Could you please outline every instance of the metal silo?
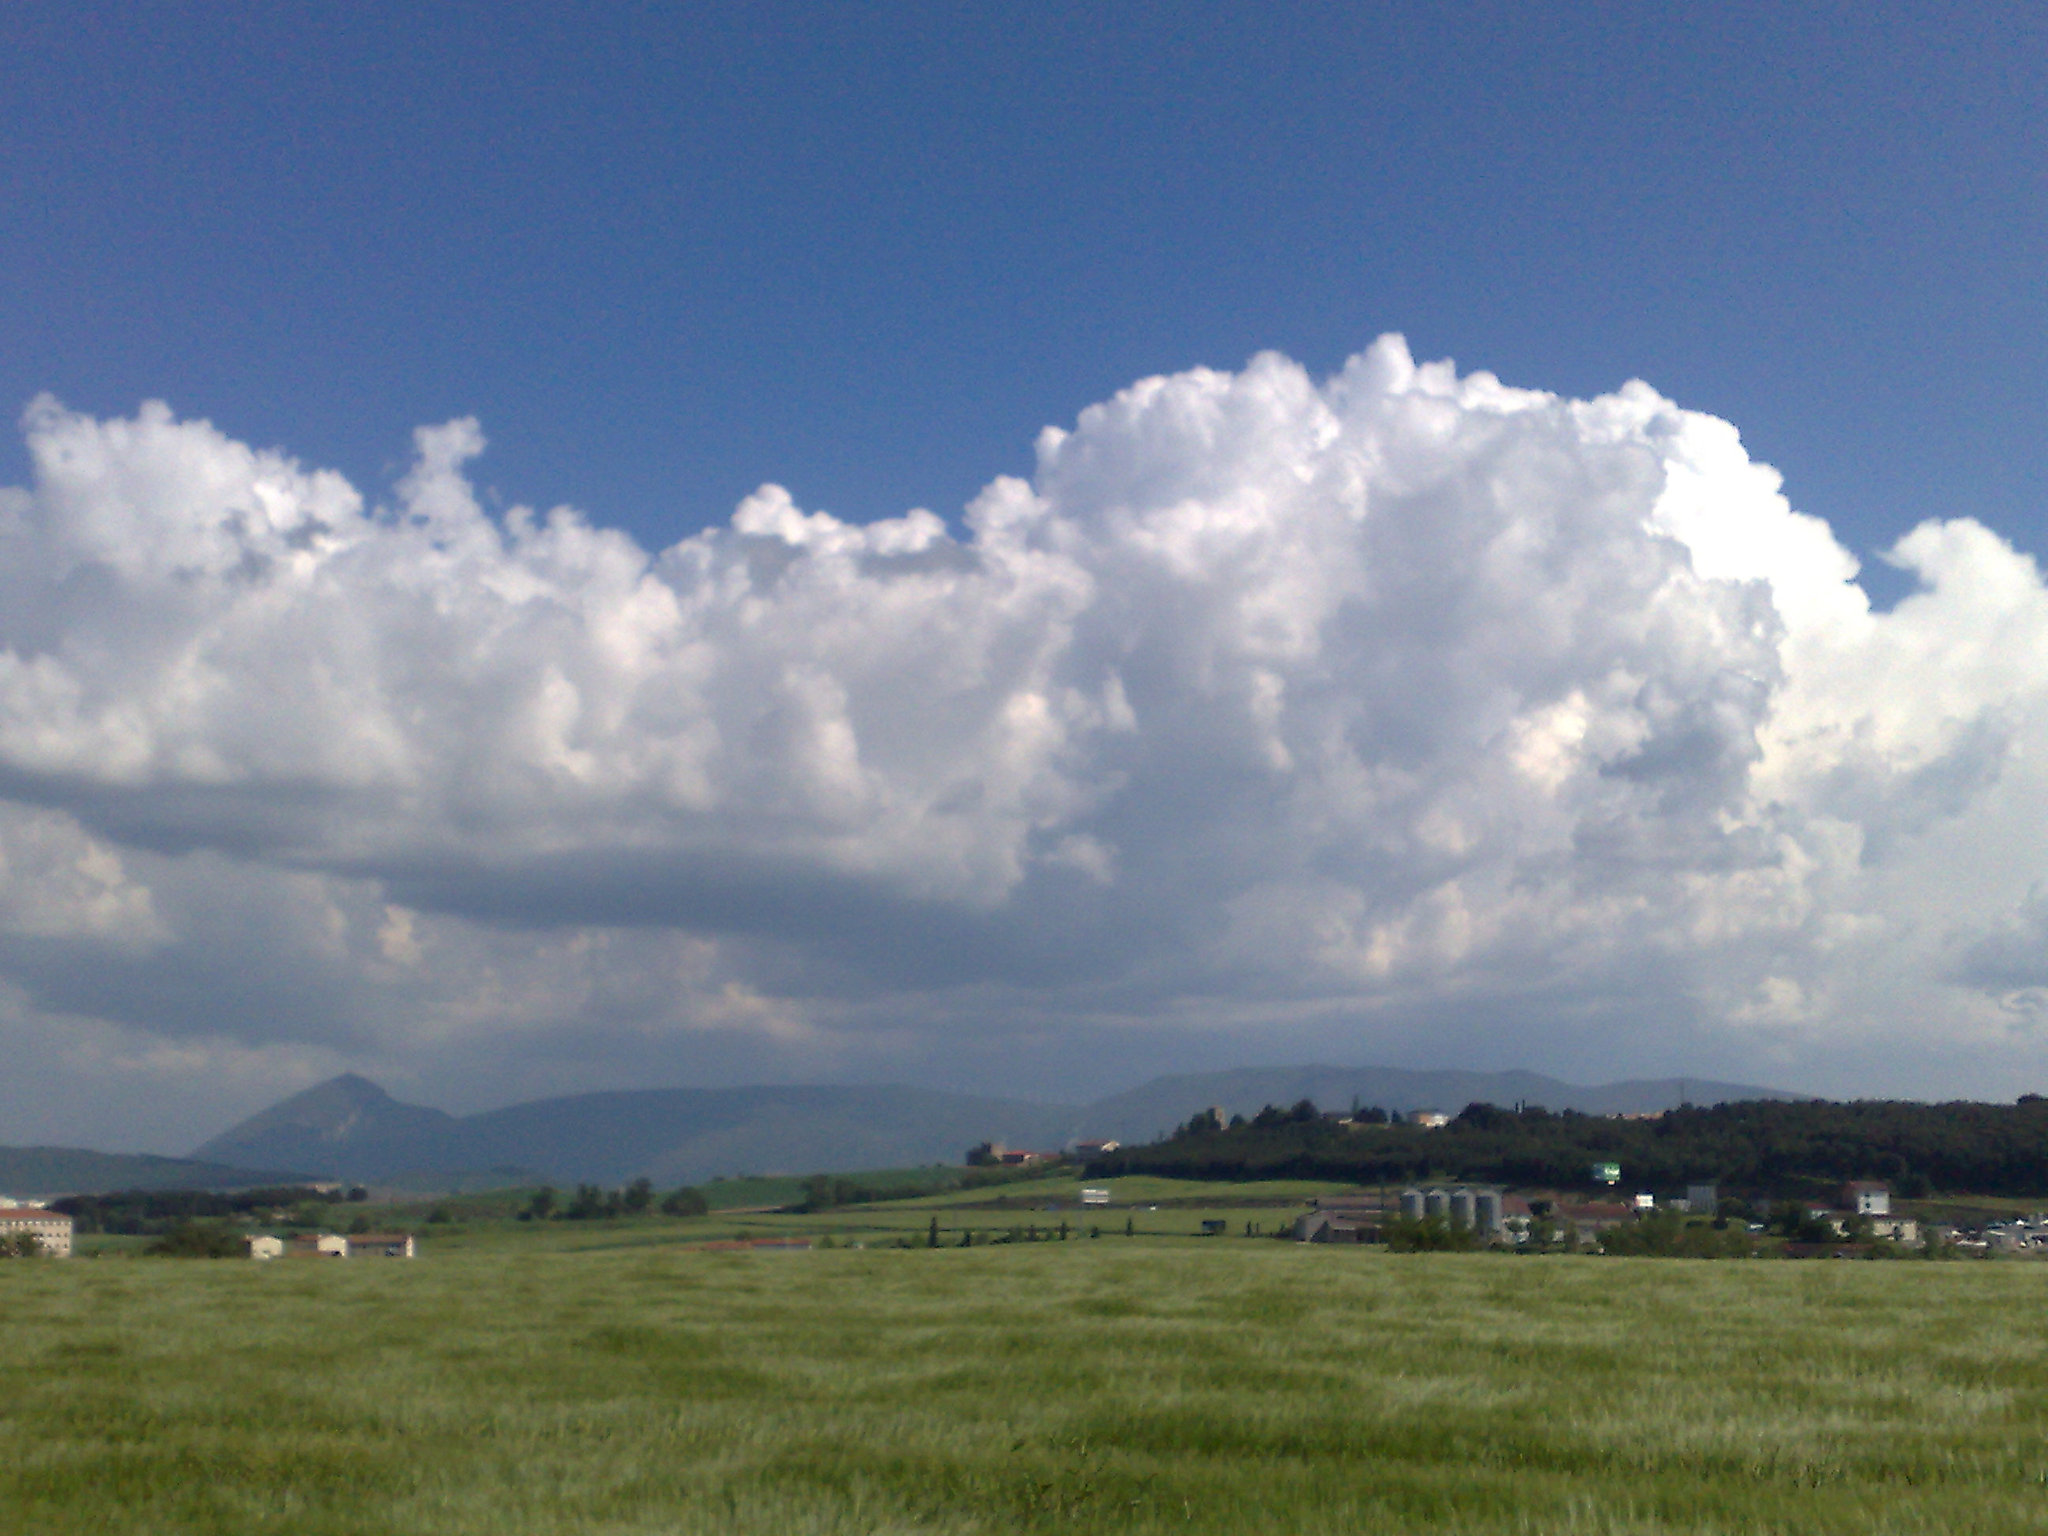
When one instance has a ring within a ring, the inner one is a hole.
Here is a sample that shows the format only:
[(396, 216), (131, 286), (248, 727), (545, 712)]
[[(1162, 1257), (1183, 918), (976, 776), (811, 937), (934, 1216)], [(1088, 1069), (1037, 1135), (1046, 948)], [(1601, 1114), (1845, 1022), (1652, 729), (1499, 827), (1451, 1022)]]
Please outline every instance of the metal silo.
[(1500, 1192), (1495, 1190), (1481, 1190), (1474, 1193), (1475, 1229), (1487, 1237), (1497, 1236), (1502, 1231), (1502, 1205)]
[(1459, 1188), (1451, 1192), (1449, 1199), (1449, 1213), (1452, 1226), (1464, 1230), (1473, 1230), (1475, 1226), (1475, 1200), (1473, 1192), (1466, 1188)]

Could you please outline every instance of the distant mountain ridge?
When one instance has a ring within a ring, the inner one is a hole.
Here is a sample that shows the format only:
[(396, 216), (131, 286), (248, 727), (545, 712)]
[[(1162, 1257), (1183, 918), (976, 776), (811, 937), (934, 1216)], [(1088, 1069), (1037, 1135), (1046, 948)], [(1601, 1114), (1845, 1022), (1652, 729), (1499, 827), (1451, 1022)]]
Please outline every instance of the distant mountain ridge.
[(120, 1154), (65, 1147), (0, 1147), (0, 1193), (16, 1198), (41, 1199), (70, 1194), (104, 1193), (121, 1190), (228, 1190), (304, 1183), (307, 1174), (229, 1166), (213, 1162), (144, 1154)]
[(643, 1175), (664, 1186), (747, 1172), (834, 1172), (957, 1161), (977, 1141), (1052, 1149), (1080, 1136), (1148, 1141), (1210, 1105), (1232, 1115), (1309, 1098), (1328, 1109), (1371, 1104), (1391, 1110), (1460, 1109), (1469, 1102), (1526, 1103), (1605, 1114), (1650, 1112), (1680, 1103), (1807, 1097), (1772, 1089), (1688, 1079), (1645, 1080), (1586, 1087), (1528, 1072), (1416, 1071), (1314, 1065), (1167, 1076), (1084, 1106), (1042, 1104), (895, 1085), (620, 1090), (543, 1099), (464, 1116), (404, 1103), (364, 1077), (344, 1074), (276, 1104), (203, 1144), (193, 1156), (231, 1165), (303, 1168), (325, 1177), (379, 1183), (474, 1184), (487, 1172), (508, 1183), (528, 1179), (617, 1185)]
[(508, 1177), (616, 1185), (642, 1175), (666, 1186), (743, 1172), (832, 1171), (957, 1161), (976, 1142), (992, 1139), (1023, 1146), (1058, 1146), (1072, 1135), (1073, 1109), (890, 1085), (623, 1090), (545, 1099), (460, 1117), (401, 1103), (364, 1078), (345, 1076), (314, 1087), (209, 1140), (200, 1156), (245, 1163), (284, 1160), (327, 1169), (332, 1177), (378, 1182), (496, 1170)]

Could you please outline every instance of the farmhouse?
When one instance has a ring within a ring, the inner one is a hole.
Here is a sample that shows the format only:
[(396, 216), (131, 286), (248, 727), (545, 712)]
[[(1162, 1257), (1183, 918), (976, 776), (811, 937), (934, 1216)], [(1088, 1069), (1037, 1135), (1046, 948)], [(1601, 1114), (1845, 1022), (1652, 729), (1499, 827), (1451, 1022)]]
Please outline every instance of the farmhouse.
[(1377, 1210), (1330, 1208), (1307, 1212), (1296, 1219), (1292, 1233), (1297, 1241), (1313, 1243), (1377, 1243), (1385, 1240)]
[(72, 1255), (73, 1218), (38, 1206), (0, 1205), (0, 1237), (12, 1238), (25, 1234), (34, 1238), (45, 1254), (66, 1259)]
[(1559, 1203), (1555, 1208), (1556, 1219), (1571, 1227), (1578, 1242), (1584, 1244), (1596, 1240), (1599, 1233), (1631, 1219), (1634, 1213), (1631, 1207), (1617, 1202), (1586, 1202), (1582, 1203)]
[(1890, 1214), (1890, 1192), (1888, 1186), (1878, 1182), (1857, 1181), (1844, 1185), (1842, 1193), (1842, 1206), (1853, 1214), (1867, 1216), (1886, 1216)]

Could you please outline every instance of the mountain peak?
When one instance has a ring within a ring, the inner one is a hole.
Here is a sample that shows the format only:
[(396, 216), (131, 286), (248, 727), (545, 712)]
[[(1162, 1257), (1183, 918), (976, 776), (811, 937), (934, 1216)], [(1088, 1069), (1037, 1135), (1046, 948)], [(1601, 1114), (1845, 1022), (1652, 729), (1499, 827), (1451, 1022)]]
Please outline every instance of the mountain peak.
[[(439, 1110), (406, 1104), (392, 1097), (380, 1086), (357, 1073), (343, 1073), (281, 1101), (205, 1143), (194, 1156), (233, 1163), (255, 1158), (254, 1167), (279, 1163), (267, 1154), (292, 1148), (303, 1166), (308, 1146), (330, 1148), (337, 1156), (353, 1144), (411, 1140), (436, 1134), (452, 1123), (452, 1117)], [(295, 1159), (287, 1156), (282, 1162), (289, 1167)]]

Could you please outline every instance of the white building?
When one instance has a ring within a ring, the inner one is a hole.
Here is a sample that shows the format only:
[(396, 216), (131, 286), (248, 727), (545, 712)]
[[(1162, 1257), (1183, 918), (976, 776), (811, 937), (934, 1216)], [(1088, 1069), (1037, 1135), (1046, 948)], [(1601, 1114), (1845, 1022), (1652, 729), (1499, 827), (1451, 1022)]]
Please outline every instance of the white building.
[(268, 1235), (252, 1235), (245, 1238), (248, 1257), (253, 1260), (271, 1260), (283, 1257), (285, 1250), (285, 1244), (281, 1238)]
[(1890, 1191), (1884, 1183), (1857, 1181), (1845, 1185), (1843, 1191), (1843, 1206), (1853, 1214), (1865, 1216), (1886, 1216), (1890, 1214)]
[(0, 1237), (12, 1238), (22, 1234), (33, 1236), (46, 1255), (67, 1259), (72, 1254), (73, 1236), (73, 1219), (39, 1206), (25, 1205), (0, 1206)]

